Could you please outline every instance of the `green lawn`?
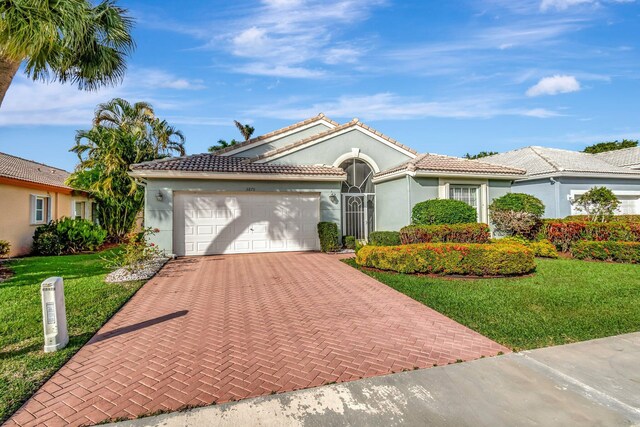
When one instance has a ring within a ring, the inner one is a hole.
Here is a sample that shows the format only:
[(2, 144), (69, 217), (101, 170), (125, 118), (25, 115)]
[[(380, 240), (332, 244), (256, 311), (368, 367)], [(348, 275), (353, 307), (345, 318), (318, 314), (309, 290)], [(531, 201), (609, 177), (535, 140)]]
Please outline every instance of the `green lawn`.
[[(532, 277), (494, 279), (451, 279), (424, 277), (367, 270), (363, 270), (366, 274), (482, 334), (514, 350), (528, 349), (574, 342), (636, 331), (640, 331), (640, 265), (601, 263), (564, 259), (537, 259), (537, 271)], [(355, 260), (345, 261), (356, 268)]]
[[(49, 257), (33, 257), (14, 260), (9, 265), (16, 275), (0, 284), (0, 423), (10, 415), (47, 379), (69, 359), (141, 286), (142, 282), (132, 282), (125, 284), (107, 284), (102, 281), (108, 271), (101, 258), (102, 254)], [(63, 351), (45, 354), (43, 350), (43, 331), (39, 290), (41, 281), (52, 276), (64, 277), (66, 304), (70, 342)]]

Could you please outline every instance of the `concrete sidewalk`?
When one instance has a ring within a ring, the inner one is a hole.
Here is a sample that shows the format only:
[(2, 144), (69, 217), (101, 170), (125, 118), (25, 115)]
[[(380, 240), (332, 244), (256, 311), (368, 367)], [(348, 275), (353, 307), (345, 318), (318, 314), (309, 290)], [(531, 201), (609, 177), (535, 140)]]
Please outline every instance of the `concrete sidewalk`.
[(640, 425), (640, 332), (620, 336), (524, 352), (430, 369), (420, 370), (251, 399), (225, 404), (119, 423), (118, 427), (164, 426), (232, 426), (243, 425), (266, 426), (344, 426), (396, 425), (435, 426), (493, 426), (502, 425), (549, 426), (586, 425), (611, 426)]

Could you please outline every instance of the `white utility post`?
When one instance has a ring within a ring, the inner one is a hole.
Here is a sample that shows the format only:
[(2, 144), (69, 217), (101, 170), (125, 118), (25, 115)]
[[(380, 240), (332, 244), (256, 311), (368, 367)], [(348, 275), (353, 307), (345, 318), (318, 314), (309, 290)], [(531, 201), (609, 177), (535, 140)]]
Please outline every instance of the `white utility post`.
[(41, 287), (41, 294), (44, 332), (44, 352), (53, 352), (62, 349), (67, 345), (69, 340), (67, 327), (63, 279), (60, 277), (51, 277), (42, 282)]

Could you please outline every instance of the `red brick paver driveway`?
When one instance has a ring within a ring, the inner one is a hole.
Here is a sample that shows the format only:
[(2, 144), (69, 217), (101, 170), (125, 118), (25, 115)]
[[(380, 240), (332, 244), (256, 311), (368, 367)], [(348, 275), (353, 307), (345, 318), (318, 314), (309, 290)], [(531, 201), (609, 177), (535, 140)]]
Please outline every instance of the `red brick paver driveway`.
[(338, 257), (316, 253), (283, 253), (185, 258), (170, 263), (138, 292), (104, 327), (9, 420), (8, 425), (72, 425), (93, 424), (109, 418), (131, 417), (162, 410), (175, 410), (188, 405), (204, 405), (378, 375), (494, 355), (507, 349), (340, 262)]

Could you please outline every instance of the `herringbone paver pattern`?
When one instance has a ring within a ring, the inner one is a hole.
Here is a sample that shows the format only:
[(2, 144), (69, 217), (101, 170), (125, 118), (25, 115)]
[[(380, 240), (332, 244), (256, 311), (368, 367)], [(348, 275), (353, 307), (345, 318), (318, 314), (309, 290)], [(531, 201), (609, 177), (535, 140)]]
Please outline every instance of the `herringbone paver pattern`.
[(94, 424), (109, 418), (132, 417), (161, 410), (175, 410), (187, 405), (204, 405), (372, 376), (494, 355), (507, 349), (340, 262), (338, 257), (316, 253), (283, 253), (186, 258), (171, 262), (149, 282), (57, 373), (8, 421), (8, 425), (41, 425), (52, 426)]

